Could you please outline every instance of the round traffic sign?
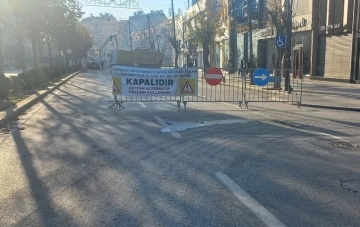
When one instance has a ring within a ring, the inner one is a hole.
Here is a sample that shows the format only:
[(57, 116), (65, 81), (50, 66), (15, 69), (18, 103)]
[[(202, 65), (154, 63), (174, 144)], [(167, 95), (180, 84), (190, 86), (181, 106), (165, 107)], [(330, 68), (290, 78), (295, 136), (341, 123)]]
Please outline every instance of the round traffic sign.
[(268, 84), (270, 79), (270, 75), (268, 71), (266, 69), (260, 68), (253, 73), (252, 78), (255, 84), (259, 86), (264, 86)]
[(212, 67), (208, 69), (205, 74), (205, 78), (206, 82), (210, 85), (215, 86), (221, 83), (223, 79), (223, 75), (221, 70), (220, 69), (215, 67)]

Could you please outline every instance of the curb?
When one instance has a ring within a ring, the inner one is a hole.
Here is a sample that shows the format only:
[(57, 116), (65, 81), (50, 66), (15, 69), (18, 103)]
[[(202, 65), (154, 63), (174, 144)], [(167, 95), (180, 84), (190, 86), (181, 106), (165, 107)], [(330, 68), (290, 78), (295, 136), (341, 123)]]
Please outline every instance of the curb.
[[(53, 87), (49, 87), (45, 90), (40, 91), (38, 96), (35, 95), (37, 94), (34, 94), (27, 98), (21, 101), (14, 106), (10, 107), (9, 108), (5, 110), (0, 112), (1, 113), (5, 113), (4, 117), (0, 116), (0, 124), (4, 124), (5, 122), (18, 115), (24, 112), (30, 108), (38, 102), (57, 89), (61, 86), (66, 83), (80, 73), (83, 70), (76, 72), (60, 80), (60, 82), (55, 83)], [(20, 103), (24, 102), (24, 104)]]
[(327, 109), (340, 110), (347, 111), (360, 112), (360, 108), (345, 107), (337, 106), (329, 106), (323, 105), (309, 104), (305, 104), (301, 103), (300, 107), (307, 107), (318, 108)]

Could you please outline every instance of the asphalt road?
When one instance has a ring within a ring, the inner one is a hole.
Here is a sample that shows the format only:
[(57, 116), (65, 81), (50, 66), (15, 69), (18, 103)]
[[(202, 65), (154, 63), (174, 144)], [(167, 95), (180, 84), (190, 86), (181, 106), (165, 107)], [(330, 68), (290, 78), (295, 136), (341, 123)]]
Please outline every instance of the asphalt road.
[[(189, 102), (186, 109), (177, 107), (176, 101), (166, 102), (124, 102), (125, 109), (108, 108), (111, 98), (111, 75), (98, 71), (90, 71), (79, 75), (14, 121), (9, 126), (11, 130), (9, 134), (0, 134), (0, 226), (358, 226), (360, 222), (360, 148), (359, 121), (359, 113), (307, 108), (298, 109), (294, 106), (281, 103), (250, 103), (249, 110), (239, 108), (237, 103), (219, 102)], [(211, 90), (200, 84), (200, 89)]]

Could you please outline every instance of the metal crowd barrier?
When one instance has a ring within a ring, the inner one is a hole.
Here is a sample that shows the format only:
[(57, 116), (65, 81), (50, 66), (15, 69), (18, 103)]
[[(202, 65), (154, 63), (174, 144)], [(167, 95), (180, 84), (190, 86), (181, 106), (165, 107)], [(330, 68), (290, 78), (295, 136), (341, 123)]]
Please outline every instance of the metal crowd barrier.
[[(122, 106), (121, 104), (125, 102), (176, 102), (179, 109), (182, 102), (185, 108), (188, 102), (234, 102), (238, 103), (240, 108), (244, 106), (248, 109), (249, 103), (256, 102), (276, 102), (287, 103), (297, 105), (300, 109), (302, 98), (302, 91), (303, 81), (302, 72), (300, 71), (277, 69), (266, 70), (270, 73), (271, 80), (266, 86), (259, 86), (254, 83), (252, 76), (257, 69), (237, 69), (221, 68), (223, 75), (223, 80), (219, 85), (213, 86), (208, 84), (205, 78), (205, 70), (202, 68), (198, 68), (198, 79), (197, 96), (144, 96), (114, 95), (114, 104), (112, 105)], [(290, 73), (290, 75), (288, 83), (286, 83), (285, 73)]]

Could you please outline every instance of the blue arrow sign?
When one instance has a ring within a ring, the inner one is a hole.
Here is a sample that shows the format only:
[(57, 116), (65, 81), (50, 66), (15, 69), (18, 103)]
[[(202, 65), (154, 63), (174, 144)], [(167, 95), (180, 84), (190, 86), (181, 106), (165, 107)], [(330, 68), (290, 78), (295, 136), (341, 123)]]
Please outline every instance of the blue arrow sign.
[(268, 84), (270, 79), (270, 75), (268, 71), (266, 69), (260, 68), (253, 73), (252, 77), (255, 84), (259, 86), (264, 86)]
[(286, 35), (276, 35), (276, 38), (275, 43), (276, 47), (281, 48), (281, 47), (285, 47), (286, 45)]

